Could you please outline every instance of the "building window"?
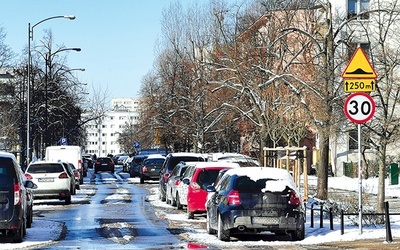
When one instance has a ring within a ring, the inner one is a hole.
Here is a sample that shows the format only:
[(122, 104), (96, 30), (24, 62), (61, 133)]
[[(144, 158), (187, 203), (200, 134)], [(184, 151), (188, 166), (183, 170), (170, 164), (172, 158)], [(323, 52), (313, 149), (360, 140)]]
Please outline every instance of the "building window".
[(357, 19), (359, 19), (364, 20), (369, 19), (369, 13), (363, 13), (370, 10), (370, 0), (348, 0), (348, 17), (349, 19), (355, 17), (353, 16), (359, 15)]

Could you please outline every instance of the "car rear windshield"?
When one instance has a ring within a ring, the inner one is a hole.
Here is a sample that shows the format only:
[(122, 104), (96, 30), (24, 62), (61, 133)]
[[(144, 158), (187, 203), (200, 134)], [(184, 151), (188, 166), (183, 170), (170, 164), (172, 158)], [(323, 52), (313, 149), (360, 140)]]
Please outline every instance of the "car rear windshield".
[(148, 159), (144, 160), (143, 165), (162, 165), (164, 163), (164, 159), (160, 158), (161, 159)]
[(98, 158), (97, 161), (101, 163), (107, 163), (111, 162), (111, 159), (109, 158)]
[(14, 182), (14, 180), (16, 177), (16, 176), (12, 159), (10, 158), (0, 157), (0, 187), (6, 187)]
[(30, 165), (27, 170), (27, 172), (34, 174), (45, 173), (57, 173), (64, 172), (64, 169), (62, 165), (60, 164), (33, 164), (35, 165)]

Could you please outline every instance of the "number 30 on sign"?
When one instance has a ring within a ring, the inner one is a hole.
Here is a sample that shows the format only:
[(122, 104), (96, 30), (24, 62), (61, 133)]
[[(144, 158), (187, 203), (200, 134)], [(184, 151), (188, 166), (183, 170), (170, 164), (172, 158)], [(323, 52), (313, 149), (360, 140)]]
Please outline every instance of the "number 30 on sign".
[(344, 112), (348, 119), (357, 124), (362, 124), (368, 121), (374, 116), (376, 108), (375, 103), (371, 96), (369, 94), (363, 93), (354, 93), (350, 95), (349, 95), (346, 100), (344, 106)]

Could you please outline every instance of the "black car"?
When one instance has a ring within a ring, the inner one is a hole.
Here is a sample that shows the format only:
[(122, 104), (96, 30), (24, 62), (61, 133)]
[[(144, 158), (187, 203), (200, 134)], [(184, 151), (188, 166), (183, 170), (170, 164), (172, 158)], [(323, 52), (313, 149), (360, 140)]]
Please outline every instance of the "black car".
[(130, 170), (129, 168), (130, 177), (140, 177), (140, 168), (142, 164), (142, 162), (149, 156), (147, 155), (135, 155), (132, 160), (131, 163)]
[(283, 169), (264, 167), (244, 167), (227, 170), (216, 186), (208, 186), (206, 190), (212, 193), (206, 202), (207, 218), (207, 233), (212, 234), (217, 233), (219, 239), (225, 241), (229, 241), (232, 234), (241, 234), (258, 233), (264, 231), (269, 231), (279, 235), (290, 233), (293, 240), (303, 240), (305, 236), (305, 209), (292, 177), (288, 171)]
[(164, 156), (160, 155), (149, 155), (143, 162), (140, 168), (140, 183), (142, 184), (147, 180), (159, 180), (159, 173), (164, 162), (165, 158)]
[(183, 153), (172, 153), (168, 154), (164, 162), (159, 174), (159, 187), (160, 193), (159, 197), (162, 201), (166, 201), (166, 186), (172, 171), (175, 166), (182, 161), (187, 162), (202, 162), (206, 161), (206, 157), (204, 155), (197, 153), (187, 153), (181, 152)]
[(113, 160), (109, 157), (98, 157), (94, 165), (94, 172), (97, 173), (101, 171), (108, 171), (114, 174), (115, 170), (115, 166)]
[(11, 236), (14, 242), (22, 242), (23, 238), (26, 233), (26, 228), (31, 226), (33, 214), (32, 213), (33, 197), (29, 189), (33, 189), (37, 186), (32, 181), (26, 180), (20, 166), (19, 166), (14, 155), (6, 152), (0, 152), (0, 231), (2, 235)]

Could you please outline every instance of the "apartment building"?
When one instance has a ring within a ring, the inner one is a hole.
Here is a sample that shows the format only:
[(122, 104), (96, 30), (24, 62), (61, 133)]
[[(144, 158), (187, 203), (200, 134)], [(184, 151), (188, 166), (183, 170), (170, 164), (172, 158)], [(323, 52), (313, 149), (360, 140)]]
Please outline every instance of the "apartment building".
[(102, 119), (88, 123), (86, 130), (87, 134), (87, 143), (85, 147), (85, 152), (99, 156), (105, 156), (108, 154), (116, 155), (115, 154), (123, 153), (118, 142), (119, 135), (126, 124), (135, 123), (137, 122), (139, 116), (140, 102), (139, 98), (116, 98), (111, 100), (111, 107)]

